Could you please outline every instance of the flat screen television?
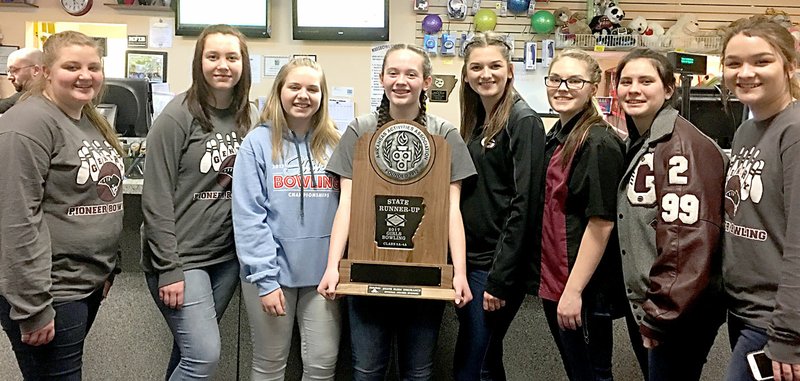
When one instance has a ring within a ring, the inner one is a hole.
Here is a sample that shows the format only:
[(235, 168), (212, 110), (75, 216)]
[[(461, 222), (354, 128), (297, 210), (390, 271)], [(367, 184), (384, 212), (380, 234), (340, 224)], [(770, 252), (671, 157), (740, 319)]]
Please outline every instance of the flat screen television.
[(269, 0), (173, 0), (177, 2), (175, 23), (176, 35), (195, 36), (199, 35), (206, 26), (216, 24), (227, 24), (235, 27), (246, 36), (257, 38), (269, 38), (271, 33)]
[(360, 41), (389, 41), (389, 0), (292, 0), (293, 8), (293, 39), (298, 40), (337, 40)]
[(118, 106), (114, 126), (118, 134), (125, 137), (146, 137), (152, 122), (153, 109), (151, 84), (147, 79), (131, 78), (106, 78), (105, 83), (106, 88), (101, 103), (106, 104), (114, 104)]

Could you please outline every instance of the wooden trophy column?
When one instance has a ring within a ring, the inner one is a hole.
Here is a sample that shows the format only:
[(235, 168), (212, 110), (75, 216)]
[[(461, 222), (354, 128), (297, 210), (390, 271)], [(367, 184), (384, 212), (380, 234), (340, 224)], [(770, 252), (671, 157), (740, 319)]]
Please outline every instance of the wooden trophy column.
[(348, 251), (347, 258), (340, 262), (340, 281), (336, 292), (340, 294), (454, 300), (454, 294), (452, 287), (453, 267), (447, 264), (448, 252), (450, 163), (450, 148), (443, 137), (430, 135), (425, 128), (413, 121), (400, 120), (387, 123), (372, 134), (366, 134), (357, 141), (355, 150)]

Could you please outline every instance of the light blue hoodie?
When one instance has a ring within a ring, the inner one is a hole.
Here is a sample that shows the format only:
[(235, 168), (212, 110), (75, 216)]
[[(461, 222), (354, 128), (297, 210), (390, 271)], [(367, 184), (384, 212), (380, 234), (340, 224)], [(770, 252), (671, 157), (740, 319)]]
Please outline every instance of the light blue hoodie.
[[(247, 135), (240, 147), (234, 167), (234, 179), (232, 187), (233, 221), (237, 253), (241, 267), (241, 278), (258, 286), (259, 296), (263, 296), (281, 287), (303, 287), (318, 285), (326, 267), (331, 228), (338, 205), (340, 188), (339, 179), (331, 176), (325, 172), (325, 163), (316, 162), (311, 154), (307, 139), (292, 134), (283, 138), (283, 160), (273, 164), (272, 157), (271, 128), (267, 125), (258, 125)], [(325, 156), (330, 157), (334, 147), (329, 147)]]

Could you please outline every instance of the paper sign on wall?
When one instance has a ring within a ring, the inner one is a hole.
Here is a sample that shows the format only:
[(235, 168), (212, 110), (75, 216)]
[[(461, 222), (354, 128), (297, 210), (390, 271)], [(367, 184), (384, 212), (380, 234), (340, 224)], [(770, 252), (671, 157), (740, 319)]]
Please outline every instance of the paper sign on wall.
[(291, 60), (291, 56), (285, 55), (264, 55), (264, 76), (271, 76), (273, 77), (277, 75), (281, 67), (287, 63)]

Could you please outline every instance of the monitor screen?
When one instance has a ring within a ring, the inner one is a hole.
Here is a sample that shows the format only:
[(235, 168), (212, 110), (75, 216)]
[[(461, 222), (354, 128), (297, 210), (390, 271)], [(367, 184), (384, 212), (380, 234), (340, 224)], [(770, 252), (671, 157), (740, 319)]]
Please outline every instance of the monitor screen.
[(389, 0), (293, 0), (293, 39), (298, 40), (339, 40), (362, 41), (389, 41)]
[(147, 79), (121, 78), (106, 78), (105, 82), (106, 88), (101, 103), (104, 104), (115, 104), (117, 107), (117, 111), (115, 123), (115, 128), (118, 134), (127, 137), (145, 137), (152, 123), (152, 116), (153, 110), (151, 84)]
[(736, 130), (743, 120), (744, 114), (744, 109), (743, 104), (733, 97), (729, 98), (727, 108), (723, 107), (720, 91), (716, 88), (692, 88), (690, 92), (690, 101), (689, 120), (704, 133), (715, 141), (721, 148), (726, 149), (731, 148), (733, 137)]
[(271, 31), (269, 13), (269, 0), (224, 0), (224, 7), (219, 0), (177, 0), (177, 8), (175, 21), (176, 25), (176, 35), (198, 36), (206, 26), (216, 24), (225, 24), (233, 26), (240, 30), (247, 37), (265, 38), (270, 37)]

